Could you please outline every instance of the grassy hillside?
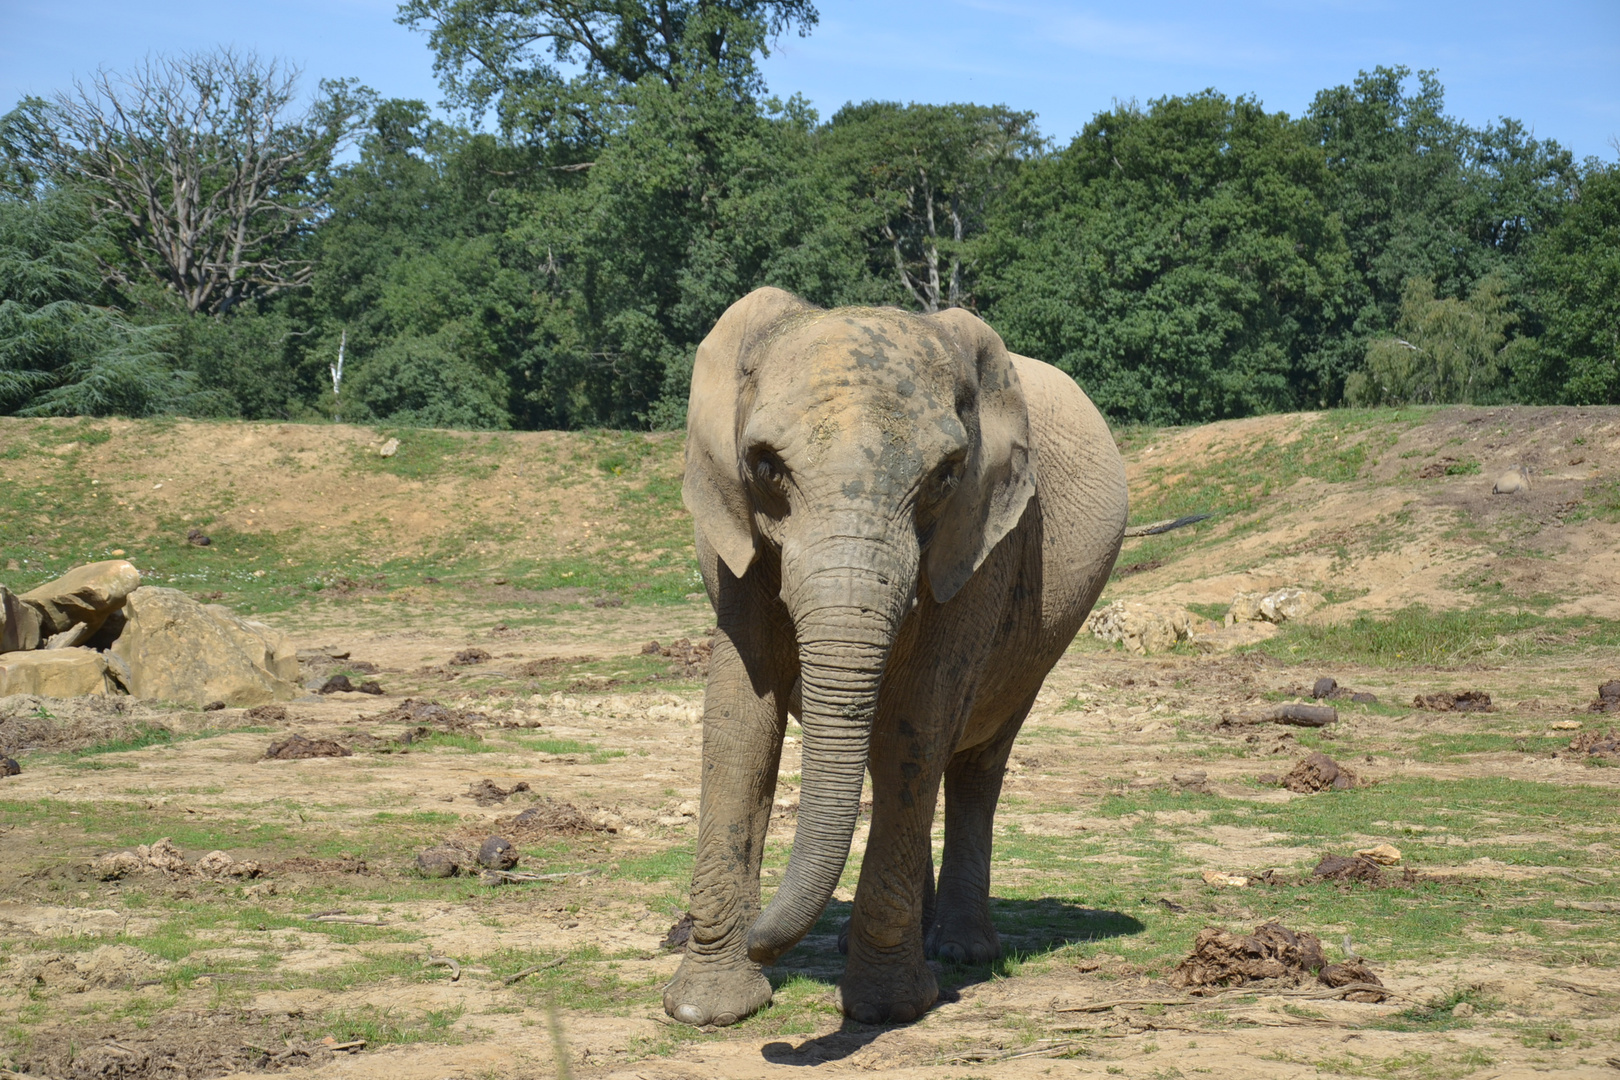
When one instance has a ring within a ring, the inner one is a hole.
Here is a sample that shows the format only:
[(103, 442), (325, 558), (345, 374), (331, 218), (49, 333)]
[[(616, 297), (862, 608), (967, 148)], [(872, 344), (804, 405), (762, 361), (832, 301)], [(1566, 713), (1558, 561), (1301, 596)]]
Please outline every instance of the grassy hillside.
[[(681, 437), (610, 432), (477, 433), (277, 424), (0, 419), (0, 561), (7, 585), (23, 589), (82, 562), (125, 554), (148, 578), (261, 614), (324, 605), (474, 603), (484, 610), (673, 603), (697, 590), (689, 517), (680, 503)], [(1127, 543), (1104, 600), (1127, 597), (1184, 606), (1218, 619), (1236, 591), (1300, 584), (1322, 591), (1333, 603), (1285, 646), (1339, 656), (1348, 647), (1370, 661), (1457, 661), (1495, 649), (1509, 652), (1611, 643), (1620, 613), (1620, 552), (1611, 540), (1620, 517), (1620, 410), (1616, 409), (1448, 408), (1277, 415), (1189, 428), (1129, 428), (1115, 433), (1128, 462), (1134, 521), (1201, 512), (1215, 515), (1197, 528)], [(1527, 496), (1491, 496), (1492, 478), (1515, 462), (1534, 467), (1534, 488)], [(401, 440), (395, 457), (376, 453), (392, 435)], [(187, 541), (189, 529), (211, 538), (206, 548)], [(1414, 613), (1453, 612), (1450, 623)]]

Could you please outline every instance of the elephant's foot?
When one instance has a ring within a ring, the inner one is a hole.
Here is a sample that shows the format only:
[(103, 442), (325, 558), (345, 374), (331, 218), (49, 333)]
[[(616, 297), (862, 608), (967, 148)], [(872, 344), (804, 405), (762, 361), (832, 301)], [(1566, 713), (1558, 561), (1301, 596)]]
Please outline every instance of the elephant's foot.
[(940, 916), (927, 935), (925, 945), (927, 955), (960, 964), (981, 964), (989, 962), (1001, 956), (1001, 946), (998, 933), (986, 912), (974, 914), (952, 914), (942, 910)]
[(758, 966), (749, 961), (729, 962), (716, 959), (699, 960), (688, 954), (664, 992), (663, 999), (666, 1013), (677, 1021), (694, 1026), (726, 1026), (737, 1023), (772, 1002), (772, 988)]
[(939, 998), (939, 988), (933, 972), (920, 958), (916, 963), (893, 962), (880, 964), (863, 964), (851, 960), (839, 986), (842, 1010), (851, 1019), (865, 1024), (908, 1023), (920, 1018)]

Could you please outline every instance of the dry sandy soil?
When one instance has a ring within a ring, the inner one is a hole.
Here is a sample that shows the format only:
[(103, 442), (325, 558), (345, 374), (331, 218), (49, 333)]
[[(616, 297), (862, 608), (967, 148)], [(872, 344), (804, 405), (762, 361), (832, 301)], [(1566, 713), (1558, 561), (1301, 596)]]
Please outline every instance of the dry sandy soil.
[[(1613, 1077), (1620, 1074), (1620, 760), (1570, 749), (1572, 740), (1620, 726), (1620, 717), (1586, 712), (1600, 682), (1620, 676), (1613, 625), (1620, 582), (1610, 505), (1620, 467), (1620, 411), (1515, 409), (1346, 417), (1277, 417), (1192, 429), (1124, 432), (1137, 521), (1202, 509), (1219, 515), (1197, 530), (1129, 543), (1107, 597), (1219, 607), (1240, 589), (1303, 584), (1329, 593), (1316, 630), (1416, 606), (1499, 621), (1434, 627), (1424, 663), (1288, 628), (1254, 650), (1188, 647), (1145, 658), (1082, 639), (1052, 673), (1017, 749), (1002, 801), (993, 892), (1008, 959), (988, 967), (939, 969), (947, 999), (915, 1025), (873, 1028), (840, 1019), (830, 1001), (840, 965), (833, 943), (858, 871), (861, 842), (827, 918), (776, 970), (777, 1004), (735, 1029), (694, 1033), (662, 1017), (658, 991), (679, 960), (660, 943), (684, 909), (699, 778), (701, 672), (678, 656), (643, 655), (646, 641), (704, 640), (712, 616), (691, 589), (670, 486), (680, 467), (670, 441), (551, 435), (496, 437), (489, 471), (460, 449), (414, 478), (373, 467), (371, 432), (267, 425), (0, 425), (8, 583), (27, 587), (51, 569), (126, 546), (155, 577), (193, 580), (286, 629), (302, 647), (350, 654), (307, 664), (307, 677), (370, 668), (387, 693), (313, 696), (265, 716), (124, 701), (0, 700), (0, 743), (23, 767), (0, 786), (0, 1065), (35, 1076), (175, 1080), (272, 1071), (331, 1078), (912, 1076)], [(1194, 998), (1168, 980), (1205, 925), (1246, 932), (1271, 919), (1320, 935), (1330, 960), (1362, 956), (1392, 993), (1380, 1004), (1322, 998), (1320, 985), (1270, 983)], [(506, 835), (541, 881), (493, 885), (472, 876), (423, 880), (413, 867), (421, 848)], [(153, 869), (102, 881), (96, 859), (170, 836), (191, 865), (213, 848), (261, 865), (256, 878)], [(1275, 703), (1304, 699), (1320, 675), (1376, 696), (1321, 732), (1261, 722)], [(1318, 859), (1384, 842), (1403, 852), (1380, 884), (1314, 879)], [(1299, 794), (1272, 780), (1318, 749), (1357, 774), (1350, 790)], [(793, 744), (784, 753), (766, 882), (781, 872), (792, 837), (798, 762)], [(382, 581), (303, 587), (312, 566), (360, 543)], [(293, 731), (343, 744), (350, 756), (266, 761), (266, 748)], [(1415, 709), (1417, 693), (1485, 690), (1490, 713)], [(1538, 469), (1529, 497), (1490, 497), (1494, 473), (1519, 460)], [(188, 552), (174, 537), (188, 516), (215, 531), (213, 552)], [(97, 536), (59, 492), (106, 501)], [(517, 791), (498, 803), (476, 798), (482, 782)], [(625, 572), (570, 585), (602, 562)], [(1243, 886), (1206, 883), (1205, 870), (1247, 878)]]

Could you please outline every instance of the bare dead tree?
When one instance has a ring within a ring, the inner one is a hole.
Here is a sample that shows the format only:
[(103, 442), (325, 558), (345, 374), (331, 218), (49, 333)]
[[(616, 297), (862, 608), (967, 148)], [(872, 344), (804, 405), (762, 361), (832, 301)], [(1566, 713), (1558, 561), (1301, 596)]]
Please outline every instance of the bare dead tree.
[(307, 284), (314, 270), (298, 243), (324, 210), (319, 186), (337, 150), (352, 138), (369, 114), (371, 92), (350, 82), (323, 82), (314, 103), (297, 108), (298, 69), (224, 47), (209, 53), (153, 58), (123, 76), (104, 69), (57, 98), (52, 108), (55, 168), (88, 189), (98, 217), (112, 225), (126, 263), (103, 267), (111, 280), (130, 285), (134, 267), (178, 295), (191, 313), (220, 314), (243, 302)]

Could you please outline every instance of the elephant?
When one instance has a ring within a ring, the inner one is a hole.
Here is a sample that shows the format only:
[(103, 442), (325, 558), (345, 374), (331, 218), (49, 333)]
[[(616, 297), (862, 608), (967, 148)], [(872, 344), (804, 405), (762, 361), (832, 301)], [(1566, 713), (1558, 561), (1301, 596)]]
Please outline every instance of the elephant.
[[(961, 308), (922, 316), (893, 308), (817, 308), (781, 290), (761, 287), (727, 309), (696, 351), (689, 402), (683, 500), (694, 518), (697, 560), (717, 624), (703, 706), (701, 796), (690, 905), (693, 922), (683, 961), (662, 995), (668, 1015), (690, 1025), (731, 1025), (769, 1004), (773, 990), (764, 971), (814, 927), (834, 891), (850, 853), (868, 769), (872, 779), (872, 823), (850, 916), (840, 997), (844, 1015), (863, 1023), (912, 1021), (936, 1002), (939, 988), (928, 957), (980, 964), (1000, 954), (989, 905), (992, 821), (1010, 748), (1049, 670), (1069, 646), (1111, 573), (1127, 518), (1126, 472), (1108, 426), (1074, 380), (1048, 364), (1011, 354), (991, 327)], [(800, 803), (790, 860), (770, 905), (761, 910), (761, 867), (789, 714), (803, 728)], [(944, 847), (936, 885), (930, 830), (942, 781), (945, 801)]]

